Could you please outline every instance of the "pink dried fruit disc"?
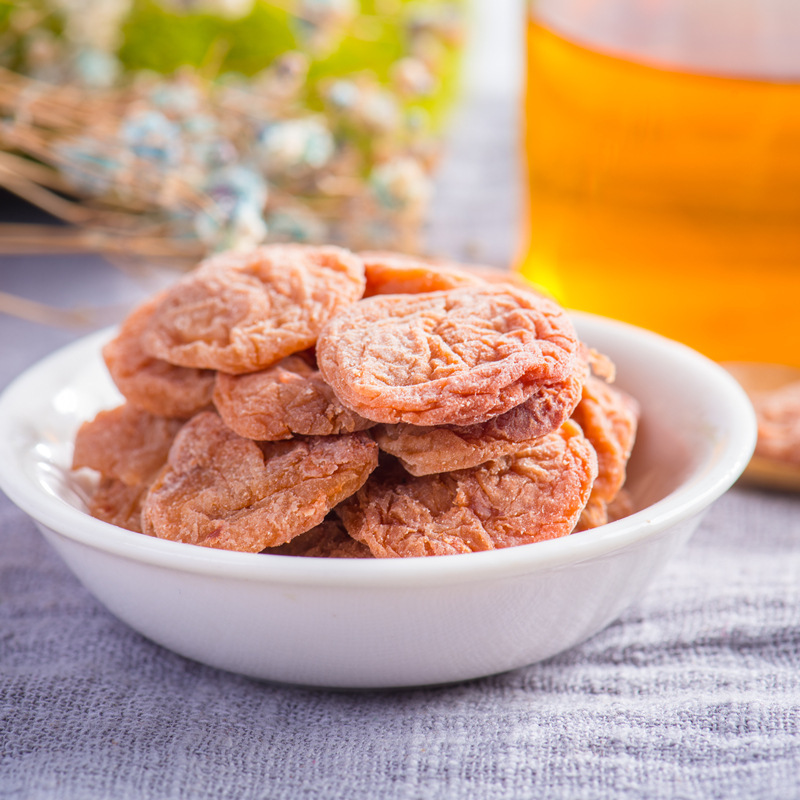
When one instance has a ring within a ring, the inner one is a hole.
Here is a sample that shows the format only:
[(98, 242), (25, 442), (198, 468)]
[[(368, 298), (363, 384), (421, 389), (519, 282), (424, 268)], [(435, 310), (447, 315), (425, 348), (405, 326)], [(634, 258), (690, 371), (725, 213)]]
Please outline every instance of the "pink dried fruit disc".
[(378, 470), (361, 489), (336, 509), (351, 537), (365, 543), (376, 557), (399, 557), (455, 554), (515, 546), (567, 535), (572, 531), (586, 503), (597, 472), (596, 455), (577, 425), (568, 420), (559, 430), (540, 438), (515, 453), (470, 469), (420, 477), (404, 476), (391, 468)]
[(588, 503), (577, 526), (579, 531), (605, 524), (608, 520), (607, 507), (615, 498), (625, 482), (628, 462), (635, 440), (640, 412), (638, 404), (630, 395), (598, 378), (591, 376), (584, 385), (582, 398), (571, 418), (580, 425), (585, 435), (596, 451), (598, 460), (598, 474)]
[(377, 463), (377, 445), (365, 434), (359, 433), (267, 443), (259, 443), (239, 436), (229, 429), (215, 413), (203, 412), (187, 423), (174, 442), (167, 464), (149, 490), (142, 513), (142, 531), (162, 538), (221, 549), (255, 552), (282, 544), (320, 524), (335, 505), (361, 487)]
[(112, 379), (122, 395), (132, 404), (153, 414), (170, 417), (190, 417), (210, 405), (214, 385), (215, 371), (176, 366), (165, 361), (151, 356), (143, 349), (141, 338), (151, 318), (163, 295), (157, 295), (136, 308), (122, 324), (116, 337), (103, 347), (103, 356)]
[(267, 245), (245, 253), (225, 253), (207, 260), (195, 271), (176, 283), (159, 303), (143, 337), (143, 347), (153, 356), (181, 366), (214, 369), (234, 374), (256, 371), (272, 364), (285, 356), (312, 346), (321, 328), (336, 311), (360, 298), (364, 288), (363, 262), (354, 254), (339, 247), (315, 247), (299, 245)]
[(88, 511), (94, 517), (110, 524), (138, 533), (142, 533), (141, 520), (141, 509), (148, 487), (147, 483), (134, 486), (128, 485), (119, 480), (111, 478), (105, 478), (100, 481), (88, 505)]
[(339, 558), (373, 558), (368, 546), (351, 538), (338, 519), (327, 519), (309, 531), (301, 534), (285, 544), (272, 548), (267, 548), (263, 552), (267, 554), (310, 557)]
[(800, 381), (794, 381), (774, 390), (757, 393), (752, 397), (758, 423), (758, 435), (755, 454), (762, 458), (800, 465)]
[(219, 372), (213, 398), (216, 407), (226, 425), (241, 436), (252, 439), (273, 441), (290, 438), (294, 435), (328, 435), (352, 432), (369, 428), (375, 424), (342, 405), (316, 369), (303, 357), (297, 355), (286, 357), (273, 366), (257, 372), (234, 376)]
[(166, 462), (170, 446), (185, 420), (155, 416), (127, 403), (113, 409), (99, 412), (94, 419), (83, 423), (76, 436), (73, 457), (73, 469), (88, 467), (101, 473), (104, 477), (116, 479), (132, 487), (150, 481)]
[(324, 328), (317, 343), (317, 359), (323, 376), (343, 403), (367, 419), (387, 423), (407, 422), (425, 426), (445, 424), (466, 425), (484, 422), (524, 402), (542, 387), (571, 381), (581, 359), (578, 338), (565, 312), (549, 299), (510, 287), (485, 285), (479, 288), (464, 288), (414, 295), (381, 295), (365, 299), (340, 311)]
[(573, 411), (580, 399), (586, 370), (577, 360), (575, 373), (571, 378), (540, 386), (528, 400), (506, 412), (485, 422), (466, 426), (444, 425), (432, 427), (418, 426), (407, 423), (379, 426), (372, 433), (381, 450), (398, 458), (408, 472), (417, 476), (468, 468), (514, 452), (527, 443), (560, 427)]
[(528, 281), (518, 273), (492, 267), (434, 258), (428, 258), (387, 251), (365, 251), (358, 253), (364, 262), (366, 275), (365, 297), (381, 294), (414, 294), (446, 290), (463, 286), (479, 286), (487, 283), (513, 286), (519, 289), (550, 297), (544, 290)]
[(485, 282), (477, 275), (471, 273), (450, 262), (440, 262), (393, 252), (375, 251), (359, 252), (364, 263), (366, 279), (365, 297), (382, 294), (417, 294), (450, 289), (462, 286), (481, 285)]

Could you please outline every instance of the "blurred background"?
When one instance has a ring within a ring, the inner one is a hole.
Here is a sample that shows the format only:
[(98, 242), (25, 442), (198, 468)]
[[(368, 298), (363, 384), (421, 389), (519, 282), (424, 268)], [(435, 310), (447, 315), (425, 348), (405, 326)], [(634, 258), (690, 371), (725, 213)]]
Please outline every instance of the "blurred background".
[(524, 3), (508, 2), (499, 9), (484, 0), (27, 0), (0, 4), (0, 311), (39, 324), (91, 328), (118, 319), (132, 300), (171, 279), (209, 253), (278, 241), (332, 242), (353, 248), (391, 249), (481, 262), (508, 268), (517, 246), (521, 176), (518, 166), (524, 42)]
[[(191, 263), (208, 252), (274, 241), (336, 242), (353, 247), (384, 247), (415, 251), (431, 194), (431, 178), (441, 154), (441, 139), (462, 84), (469, 12), (463, 0), (436, 0), (422, 3), (397, 0), (207, 0), (189, 3), (172, 0), (30, 0), (0, 7), (0, 59), (3, 64), (0, 180), (5, 188), (92, 235), (53, 233), (53, 244), (95, 247), (120, 256)], [(6, 238), (26, 245), (24, 229), (5, 229)]]
[[(719, 361), (756, 361), (800, 365), (796, 299), (800, 292), (800, 6), (780, 0), (505, 0), (28, 0), (0, 3), (0, 310), (38, 322), (96, 324), (120, 316), (112, 298), (88, 317), (74, 307), (100, 301), (62, 283), (68, 267), (94, 273), (109, 266), (149, 286), (192, 266), (208, 253), (280, 241), (332, 242), (356, 249), (392, 249), (516, 269), (570, 307), (618, 318), (682, 341)], [(31, 272), (59, 269), (60, 278), (30, 295)]]

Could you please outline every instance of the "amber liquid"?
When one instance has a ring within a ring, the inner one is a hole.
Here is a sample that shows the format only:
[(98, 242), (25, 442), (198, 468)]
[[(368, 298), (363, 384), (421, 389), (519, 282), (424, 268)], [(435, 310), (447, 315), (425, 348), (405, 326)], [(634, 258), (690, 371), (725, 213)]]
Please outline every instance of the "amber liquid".
[(528, 184), (526, 240), (519, 266), (525, 275), (549, 289), (567, 306), (625, 320), (688, 344), (715, 359), (772, 361), (800, 365), (800, 82), (775, 82), (682, 73), (631, 62), (573, 44), (535, 23), (529, 28), (525, 142)]

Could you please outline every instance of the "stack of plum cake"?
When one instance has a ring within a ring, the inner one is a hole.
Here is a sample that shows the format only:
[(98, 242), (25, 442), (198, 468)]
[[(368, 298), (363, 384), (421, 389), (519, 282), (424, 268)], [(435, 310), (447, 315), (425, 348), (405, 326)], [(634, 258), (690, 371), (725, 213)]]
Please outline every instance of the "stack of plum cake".
[(76, 435), (73, 467), (98, 473), (89, 511), (96, 518), (143, 534), (211, 548), (302, 556), (378, 558), (457, 554), (532, 543), (595, 527), (630, 511), (623, 485), (640, 415), (636, 401), (613, 385), (613, 364), (580, 341), (567, 314), (555, 301), (510, 275), (392, 253), (356, 253), (334, 246), (271, 245), (211, 257), (168, 289), (133, 310), (103, 351), (104, 362), (125, 403), (84, 423)]

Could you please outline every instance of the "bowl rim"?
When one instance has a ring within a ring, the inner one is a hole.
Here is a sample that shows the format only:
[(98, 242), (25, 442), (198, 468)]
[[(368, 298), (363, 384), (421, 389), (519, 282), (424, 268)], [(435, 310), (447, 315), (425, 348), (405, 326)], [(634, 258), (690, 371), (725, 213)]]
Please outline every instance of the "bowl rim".
[(500, 578), (512, 578), (547, 569), (561, 568), (602, 557), (655, 535), (699, 514), (733, 485), (746, 466), (755, 446), (757, 428), (754, 411), (743, 389), (724, 368), (685, 345), (627, 323), (587, 313), (570, 311), (570, 316), (584, 327), (605, 329), (628, 336), (636, 336), (655, 350), (661, 350), (705, 370), (707, 379), (717, 387), (720, 402), (724, 402), (730, 424), (725, 441), (714, 446), (708, 462), (699, 473), (650, 506), (601, 527), (550, 540), (491, 551), (426, 558), (386, 559), (346, 559), (294, 558), (278, 555), (224, 551), (149, 537), (117, 527), (90, 516), (61, 499), (24, 473), (11, 446), (12, 409), (18, 406), (40, 375), (63, 361), (99, 348), (117, 328), (106, 328), (75, 341), (32, 365), (8, 385), (0, 397), (0, 489), (39, 525), (71, 541), (125, 559), (184, 572), (251, 581), (346, 589), (411, 587), (485, 581)]

